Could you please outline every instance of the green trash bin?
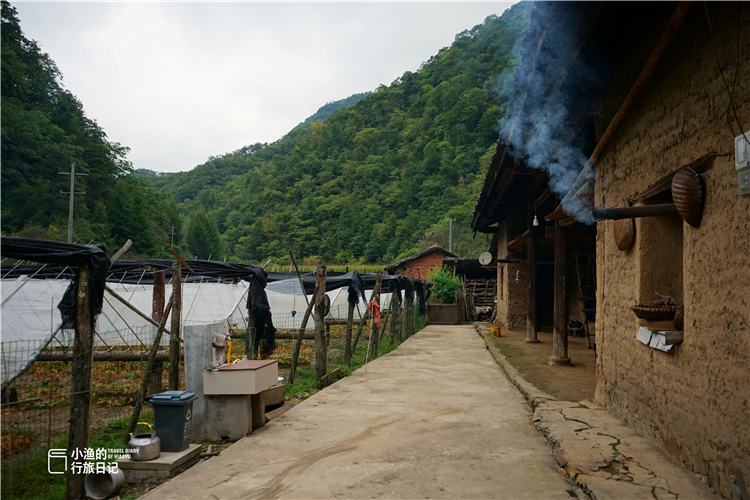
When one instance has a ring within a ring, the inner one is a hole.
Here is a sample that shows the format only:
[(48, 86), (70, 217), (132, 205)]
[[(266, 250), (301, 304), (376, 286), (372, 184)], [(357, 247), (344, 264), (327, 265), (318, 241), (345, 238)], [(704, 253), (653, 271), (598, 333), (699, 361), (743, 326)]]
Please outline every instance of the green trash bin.
[(161, 440), (161, 452), (179, 452), (187, 449), (190, 443), (193, 401), (197, 399), (197, 395), (190, 391), (168, 391), (156, 394), (147, 398), (154, 408), (155, 422), (155, 434)]

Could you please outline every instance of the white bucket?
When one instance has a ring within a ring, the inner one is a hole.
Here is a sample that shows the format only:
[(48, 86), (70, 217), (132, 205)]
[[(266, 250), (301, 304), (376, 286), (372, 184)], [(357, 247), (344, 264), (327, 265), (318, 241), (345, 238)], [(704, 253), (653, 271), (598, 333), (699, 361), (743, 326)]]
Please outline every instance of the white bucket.
[(102, 500), (114, 494), (124, 484), (125, 476), (124, 471), (117, 469), (111, 473), (107, 472), (103, 473), (89, 473), (84, 482), (86, 494), (91, 498), (95, 500)]

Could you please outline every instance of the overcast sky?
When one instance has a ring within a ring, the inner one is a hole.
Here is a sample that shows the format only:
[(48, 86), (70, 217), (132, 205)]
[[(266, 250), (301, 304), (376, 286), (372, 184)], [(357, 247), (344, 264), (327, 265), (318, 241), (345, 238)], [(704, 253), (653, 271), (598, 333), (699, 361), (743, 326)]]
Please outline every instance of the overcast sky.
[(96, 119), (111, 140), (132, 148), (129, 157), (134, 167), (166, 172), (190, 170), (210, 157), (230, 152), (248, 144), (276, 141), (327, 102), (388, 85), (406, 71), (416, 71), (422, 62), (452, 43), (456, 34), (482, 22), (490, 13), (499, 15), (514, 2), (391, 3), (175, 2), (11, 2), (17, 9), (25, 36), (38, 41), (64, 74), (63, 85), (80, 99), (89, 118)]

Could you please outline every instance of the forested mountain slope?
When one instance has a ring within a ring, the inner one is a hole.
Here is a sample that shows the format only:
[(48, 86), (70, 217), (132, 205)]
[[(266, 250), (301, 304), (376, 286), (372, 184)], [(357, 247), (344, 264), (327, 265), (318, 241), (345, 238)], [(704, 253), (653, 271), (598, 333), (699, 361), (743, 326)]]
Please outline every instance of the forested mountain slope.
[(113, 254), (129, 237), (135, 242), (130, 255), (168, 257), (170, 240), (169, 228), (174, 225), (180, 242), (180, 216), (171, 196), (156, 191), (145, 181), (134, 176), (131, 165), (125, 158), (128, 149), (118, 143), (109, 141), (101, 127), (84, 113), (82, 103), (62, 85), (62, 74), (52, 59), (41, 51), (36, 41), (27, 39), (22, 32), (16, 9), (6, 1), (2, 3), (2, 233), (65, 241), (67, 236), (69, 196), (65, 193), (70, 191), (70, 175), (62, 175), (57, 172), (70, 172), (72, 162), (76, 164), (76, 172), (87, 175), (76, 177), (75, 191), (86, 193), (75, 197), (73, 240), (82, 243), (101, 243)]
[(366, 92), (362, 93), (354, 94), (344, 99), (327, 103), (325, 105), (318, 109), (316, 113), (306, 119), (300, 126), (318, 121), (323, 121), (333, 114), (337, 110), (349, 107), (355, 104), (367, 96), (371, 94), (371, 92)]
[[(327, 262), (388, 262), (423, 248), (424, 243), (438, 240), (447, 247), (447, 217), (454, 218), (454, 250), (465, 255), (486, 249), (486, 244), (456, 233), (456, 228), (466, 231), (474, 203), (495, 146), (506, 97), (497, 90), (497, 76), (514, 65), (513, 47), (527, 26), (530, 2), (514, 5), (500, 17), (489, 16), (484, 23), (457, 35), (452, 45), (441, 50), (415, 72), (407, 72), (389, 86), (383, 86), (354, 105), (334, 112), (326, 120), (300, 125), (274, 144), (254, 144), (210, 160), (188, 172), (147, 176), (155, 187), (174, 196), (182, 213), (190, 218), (191, 253), (237, 261), (256, 261), (270, 257), (283, 262), (291, 248), (298, 257)], [(214, 222), (222, 238), (207, 246), (196, 234), (210, 230)]]

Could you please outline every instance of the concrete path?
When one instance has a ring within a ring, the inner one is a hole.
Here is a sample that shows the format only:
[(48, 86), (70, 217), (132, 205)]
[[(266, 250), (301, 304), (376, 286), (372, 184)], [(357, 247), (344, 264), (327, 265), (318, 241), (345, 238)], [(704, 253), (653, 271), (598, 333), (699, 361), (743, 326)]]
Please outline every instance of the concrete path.
[(210, 459), (147, 494), (143, 499), (332, 498), (499, 498), (566, 499), (584, 496), (561, 475), (547, 441), (534, 430), (531, 410), (517, 389), (508, 382), (472, 326), (432, 326), (419, 332), (395, 350), (322, 391)]

